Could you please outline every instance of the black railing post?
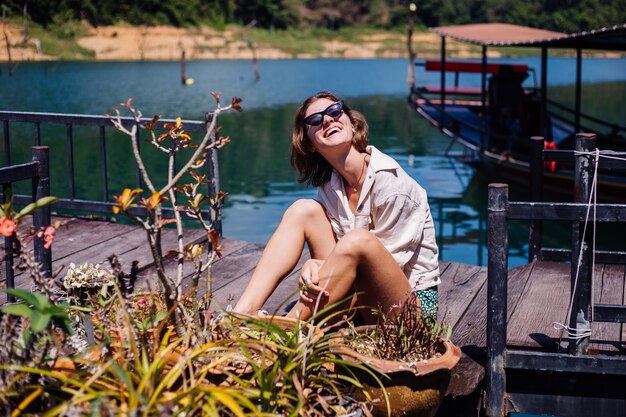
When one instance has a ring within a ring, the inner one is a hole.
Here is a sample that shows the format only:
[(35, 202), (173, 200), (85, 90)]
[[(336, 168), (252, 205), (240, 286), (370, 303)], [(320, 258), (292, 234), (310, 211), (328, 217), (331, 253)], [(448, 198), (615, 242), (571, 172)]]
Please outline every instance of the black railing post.
[(576, 73), (575, 96), (575, 113), (574, 126), (575, 132), (579, 132), (581, 128), (581, 89), (582, 57), (582, 53), (581, 48), (576, 48)]
[(41, 131), (40, 124), (41, 123), (37, 122), (34, 124), (35, 142), (35, 146), (41, 146)]
[[(534, 136), (530, 138), (530, 177), (531, 201), (540, 203), (543, 199), (542, 194), (542, 189), (543, 169), (544, 165), (542, 155), (544, 144), (544, 138), (541, 136)], [(542, 238), (542, 220), (533, 220), (530, 222), (529, 237), (529, 252), (528, 257), (529, 263), (534, 261), (541, 260)]]
[(541, 133), (548, 136), (550, 139), (550, 135), (545, 131), (548, 127), (547, 100), (547, 47), (541, 47), (541, 82), (540, 86), (541, 96), (541, 115), (540, 119), (541, 129)]
[[(131, 138), (136, 144), (136, 146), (139, 153), (140, 153), (140, 147), (141, 143), (140, 136), (140, 125), (139, 123), (135, 123), (135, 130), (136, 128), (135, 135)], [(135, 184), (136, 188), (142, 188), (142, 177), (141, 172), (138, 165), (135, 163), (136, 168), (135, 169)]]
[(7, 167), (11, 165), (11, 156), (10, 137), (9, 122), (4, 120), (3, 125), (3, 136), (4, 158), (4, 163)]
[(75, 200), (76, 196), (75, 175), (74, 162), (73, 129), (73, 125), (70, 121), (66, 125), (67, 154), (68, 162), (68, 174), (69, 178), (70, 198)]
[[(13, 264), (14, 266), (13, 257), (13, 237), (4, 237), (4, 259), (6, 278), (6, 288), (14, 288), (14, 277)], [(11, 184), (7, 183), (2, 185), (2, 189), (3, 195), (2, 197), (3, 203), (7, 201), (7, 192), (12, 186)], [(7, 300), (10, 304), (16, 300), (12, 295), (7, 295)]]
[[(591, 263), (591, 256), (593, 252), (593, 218), (586, 224), (586, 231), (583, 242), (583, 232), (586, 222), (573, 222), (572, 227), (571, 293), (573, 298), (571, 315), (568, 325), (578, 333), (590, 330), (591, 308), (591, 274), (594, 267)], [(576, 153), (575, 188), (574, 192), (575, 202), (584, 204), (593, 203), (590, 199), (592, 191), (596, 161), (593, 153), (595, 149), (596, 138), (595, 134), (579, 133), (576, 137)], [(569, 349), (570, 354), (586, 354), (589, 342), (589, 337), (579, 338), (570, 338)]]
[(443, 130), (445, 126), (445, 103), (446, 95), (445, 91), (446, 83), (446, 37), (442, 35), (441, 40), (441, 59), (441, 68), (440, 81), (441, 85), (440, 92), (440, 129)]
[(488, 197), (488, 244), (487, 331), (487, 367), (486, 372), (487, 394), (487, 403), (486, 412), (489, 417), (501, 417), (504, 413), (504, 401), (506, 386), (505, 363), (505, 357), (507, 325), (507, 285), (508, 263), (508, 227), (507, 223), (508, 203), (508, 184), (489, 184)]
[(487, 86), (486, 82), (487, 70), (487, 47), (483, 45), (482, 48), (482, 54), (481, 85), (481, 120), (480, 143), (480, 150), (481, 154), (485, 147), (485, 142), (486, 120), (487, 115), (486, 100), (486, 90)]
[(99, 141), (100, 147), (101, 169), (102, 193), (102, 201), (109, 201), (108, 175), (107, 157), (106, 144), (106, 139), (105, 126), (99, 126)]
[[(216, 196), (220, 190), (219, 162), (218, 151), (217, 149), (209, 149), (207, 157), (207, 176), (210, 180), (208, 184), (208, 192), (210, 197)], [(211, 213), (211, 218), (213, 218), (216, 232), (222, 237), (222, 230), (221, 213)], [(206, 129), (207, 133), (213, 118), (211, 113), (206, 113), (205, 117)], [(216, 140), (214, 131), (213, 134), (212, 140)]]
[[(38, 170), (38, 178), (33, 180), (33, 200), (36, 201), (41, 198), (46, 197), (50, 195), (49, 167), (49, 150), (47, 146), (34, 146), (32, 149), (32, 160), (39, 163)], [(34, 241), (34, 253), (36, 261), (42, 266), (43, 272), (50, 276), (52, 275), (52, 260), (51, 249), (44, 248), (44, 242), (43, 238), (36, 238)], [(51, 224), (51, 211), (49, 205), (36, 210), (33, 214), (33, 222), (35, 231), (43, 230)]]

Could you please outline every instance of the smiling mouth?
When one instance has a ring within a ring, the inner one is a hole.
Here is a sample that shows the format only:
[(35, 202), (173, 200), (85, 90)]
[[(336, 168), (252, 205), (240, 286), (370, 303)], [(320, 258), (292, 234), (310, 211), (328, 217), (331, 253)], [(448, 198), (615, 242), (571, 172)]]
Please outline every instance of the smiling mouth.
[(337, 127), (332, 127), (326, 131), (324, 136), (327, 137), (329, 137), (334, 134), (340, 131), (341, 130)]

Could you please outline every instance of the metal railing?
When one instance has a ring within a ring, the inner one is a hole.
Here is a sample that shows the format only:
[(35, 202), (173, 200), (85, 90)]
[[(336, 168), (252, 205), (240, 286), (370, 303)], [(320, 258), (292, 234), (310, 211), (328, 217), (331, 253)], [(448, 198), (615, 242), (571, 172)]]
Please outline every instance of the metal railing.
[[(75, 211), (86, 211), (90, 213), (102, 213), (111, 214), (112, 207), (110, 186), (111, 174), (110, 162), (107, 157), (108, 139), (115, 129), (108, 116), (25, 112), (16, 112), (0, 111), (0, 122), (2, 122), (3, 148), (2, 164), (9, 167), (13, 161), (12, 148), (19, 146), (25, 147), (24, 141), (30, 141), (31, 145), (40, 146), (45, 141), (58, 155), (60, 143), (64, 142), (65, 151), (61, 153), (65, 160), (53, 159), (55, 176), (63, 176), (58, 167), (65, 164), (67, 186), (65, 190), (52, 190), (54, 195), (60, 198), (54, 208)], [(98, 156), (90, 159), (98, 162), (99, 186), (92, 182), (85, 184), (83, 179), (76, 175), (75, 132), (77, 126), (86, 126), (89, 131), (88, 140), (98, 141)], [(216, 149), (209, 150), (206, 175), (209, 180), (207, 194), (213, 197), (219, 190), (219, 165)], [(212, 116), (208, 113), (205, 121), (183, 120), (185, 131), (206, 134)], [(121, 117), (123, 126), (129, 128), (136, 124), (138, 133), (135, 138), (138, 146), (141, 142), (141, 133), (147, 133), (143, 122), (151, 122), (150, 118), (141, 119), (139, 123), (129, 117)], [(99, 188), (99, 198), (83, 195), (77, 190)], [(134, 186), (141, 189), (141, 174), (135, 166)], [(15, 203), (26, 204), (30, 197), (23, 195), (15, 195)], [(43, 134), (42, 126), (56, 126), (56, 131), (48, 135)], [(174, 123), (176, 120), (162, 119), (157, 123), (157, 129), (163, 129), (163, 123)], [(216, 229), (221, 235), (221, 218), (214, 219)], [(173, 217), (173, 210), (164, 208), (163, 212), (166, 217)], [(25, 134), (23, 125), (30, 125), (30, 134), (27, 127)], [(144, 209), (137, 207), (134, 212), (141, 213)], [(17, 129), (20, 134), (13, 134)]]
[[(8, 189), (16, 182), (30, 179), (32, 183), (32, 194), (29, 200), (33, 202), (49, 195), (49, 160), (48, 147), (35, 145), (32, 149), (32, 162), (0, 168), (0, 181), (2, 185), (3, 203), (7, 196)], [(52, 269), (52, 263), (51, 250), (44, 247), (43, 239), (34, 239), (34, 256), (37, 263), (42, 266), (43, 272), (50, 276)], [(14, 288), (13, 255), (13, 237), (4, 237), (4, 260), (6, 275), (6, 282), (7, 288)], [(33, 214), (33, 226), (36, 231), (51, 225), (51, 215), (49, 205), (36, 210)], [(10, 303), (16, 300), (9, 294), (7, 299)]]

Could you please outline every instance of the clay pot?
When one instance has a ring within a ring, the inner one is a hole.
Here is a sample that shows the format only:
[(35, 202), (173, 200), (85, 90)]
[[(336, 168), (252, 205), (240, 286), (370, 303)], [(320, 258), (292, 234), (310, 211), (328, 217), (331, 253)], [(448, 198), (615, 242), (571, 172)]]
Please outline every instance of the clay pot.
[[(439, 351), (440, 355), (426, 360), (411, 362), (407, 362), (387, 360), (361, 354), (352, 349), (345, 343), (342, 335), (332, 341), (334, 350), (342, 354), (346, 359), (359, 361), (364, 363), (380, 374), (378, 383), (368, 372), (356, 370), (357, 377), (364, 384), (372, 399), (373, 416), (392, 416), (431, 417), (435, 415), (445, 395), (451, 376), (451, 370), (457, 363), (462, 355), (460, 349), (447, 339), (440, 339)], [(376, 326), (360, 326), (353, 329), (359, 333), (364, 332), (371, 332)], [(388, 398), (388, 404), (385, 396), (385, 390)], [(381, 382), (385, 389), (381, 388)]]
[[(236, 356), (211, 369), (209, 376), (210, 381), (217, 385), (226, 384), (229, 375), (234, 374), (244, 378), (253, 376), (253, 369), (247, 361), (248, 359), (242, 356), (239, 360)], [(255, 316), (243, 314), (235, 314), (231, 313), (232, 320), (240, 320), (239, 327), (246, 327), (246, 321), (250, 319), (268, 321), (286, 331), (293, 331), (298, 323), (297, 319), (279, 316)], [(271, 343), (266, 345), (264, 342), (251, 339), (245, 342), (246, 347), (253, 356), (256, 356), (259, 361), (263, 358), (269, 368), (272, 364), (271, 360), (274, 354)], [(324, 334), (320, 329), (300, 320), (299, 325), (304, 333), (304, 337), (307, 337), (310, 330), (312, 332), (311, 339), (312, 342), (319, 340)], [(238, 335), (243, 339), (245, 339), (245, 335)], [(237, 347), (237, 342), (233, 341), (234, 346)]]

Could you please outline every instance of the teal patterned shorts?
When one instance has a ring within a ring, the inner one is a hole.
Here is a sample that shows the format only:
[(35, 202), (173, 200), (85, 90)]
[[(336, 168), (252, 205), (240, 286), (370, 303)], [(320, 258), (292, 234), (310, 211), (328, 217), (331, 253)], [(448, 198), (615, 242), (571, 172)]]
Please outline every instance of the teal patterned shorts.
[(416, 294), (421, 303), (424, 314), (428, 314), (431, 315), (435, 318), (437, 318), (438, 304), (438, 286), (416, 291)]

